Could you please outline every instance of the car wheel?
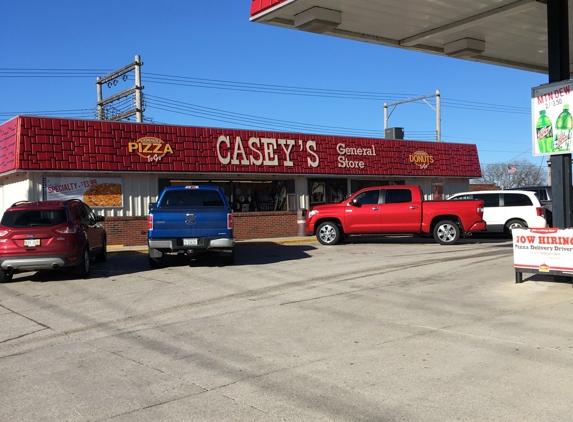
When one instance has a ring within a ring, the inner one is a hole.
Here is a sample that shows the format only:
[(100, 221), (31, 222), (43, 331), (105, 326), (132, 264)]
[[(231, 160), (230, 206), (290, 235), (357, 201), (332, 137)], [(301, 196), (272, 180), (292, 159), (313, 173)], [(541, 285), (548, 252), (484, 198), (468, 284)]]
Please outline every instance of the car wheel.
[(73, 266), (74, 271), (74, 275), (78, 278), (87, 278), (89, 274), (90, 270), (90, 264), (89, 249), (87, 246), (86, 248), (83, 255), (82, 262), (78, 265), (74, 267)]
[(507, 222), (505, 226), (505, 234), (509, 237), (513, 236), (512, 235), (512, 230), (515, 229), (527, 229), (528, 225), (522, 220), (516, 219), (512, 219)]
[(317, 240), (324, 245), (332, 245), (337, 244), (341, 240), (342, 234), (341, 230), (335, 222), (331, 221), (326, 221), (319, 225), (316, 231)]
[(444, 220), (435, 225), (433, 232), (433, 235), (436, 242), (442, 245), (450, 245), (454, 244), (459, 240), (461, 233), (460, 227), (454, 221)]
[(101, 249), (98, 253), (95, 258), (97, 262), (105, 262), (107, 259), (107, 242), (105, 236), (102, 243), (102, 245)]
[(0, 270), (0, 283), (6, 283), (11, 282), (13, 277), (13, 273), (12, 271)]
[(223, 266), (224, 265), (233, 265), (234, 263), (234, 250), (230, 253), (221, 253), (221, 258)]

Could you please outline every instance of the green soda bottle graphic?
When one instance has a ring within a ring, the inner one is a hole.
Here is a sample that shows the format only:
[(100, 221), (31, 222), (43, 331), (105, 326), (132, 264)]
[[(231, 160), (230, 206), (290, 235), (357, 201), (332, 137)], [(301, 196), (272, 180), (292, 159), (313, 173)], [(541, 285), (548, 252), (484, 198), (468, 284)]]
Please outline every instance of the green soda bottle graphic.
[(553, 151), (553, 129), (552, 122), (546, 114), (546, 110), (541, 110), (536, 126), (537, 140), (540, 153), (545, 153)]
[(571, 133), (573, 126), (573, 120), (572, 116), (569, 111), (569, 105), (564, 105), (563, 110), (558, 117), (556, 122), (555, 129), (555, 136), (553, 144), (553, 151), (570, 151)]

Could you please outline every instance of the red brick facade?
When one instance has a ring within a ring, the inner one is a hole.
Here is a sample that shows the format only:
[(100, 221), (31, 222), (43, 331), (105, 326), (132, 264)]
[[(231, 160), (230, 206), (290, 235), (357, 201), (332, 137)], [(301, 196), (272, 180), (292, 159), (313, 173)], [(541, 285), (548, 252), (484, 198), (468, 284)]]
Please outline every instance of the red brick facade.
[[(297, 212), (251, 212), (249, 213), (238, 213), (234, 214), (235, 229), (234, 234), (237, 240), (245, 240), (261, 238), (286, 237), (298, 236)], [(107, 217), (103, 224), (106, 228), (108, 245), (138, 246), (147, 244), (147, 217)]]

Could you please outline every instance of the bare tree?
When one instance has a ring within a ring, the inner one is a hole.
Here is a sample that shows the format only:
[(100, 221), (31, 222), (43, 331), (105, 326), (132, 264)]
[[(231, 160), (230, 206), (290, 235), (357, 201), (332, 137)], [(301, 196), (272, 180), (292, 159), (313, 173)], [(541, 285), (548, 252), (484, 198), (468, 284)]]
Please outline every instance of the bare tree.
[(493, 184), (498, 186), (502, 189), (546, 185), (547, 183), (547, 170), (526, 160), (515, 160), (510, 163), (499, 163), (482, 165), (482, 177), (478, 179), (472, 179), (470, 183), (479, 184)]

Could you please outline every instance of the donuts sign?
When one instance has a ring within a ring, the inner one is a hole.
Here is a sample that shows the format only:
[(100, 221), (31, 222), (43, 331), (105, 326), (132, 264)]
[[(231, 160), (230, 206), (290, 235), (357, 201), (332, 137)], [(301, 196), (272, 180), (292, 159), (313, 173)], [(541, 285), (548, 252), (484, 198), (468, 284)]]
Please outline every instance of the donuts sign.
[(128, 143), (128, 153), (137, 153), (141, 157), (145, 159), (149, 162), (158, 162), (168, 153), (173, 153), (173, 150), (169, 144), (158, 138), (152, 137), (141, 137), (137, 141)]
[(426, 152), (419, 150), (409, 155), (409, 162), (414, 164), (423, 170), (427, 169), (430, 165), (434, 163), (434, 157)]

